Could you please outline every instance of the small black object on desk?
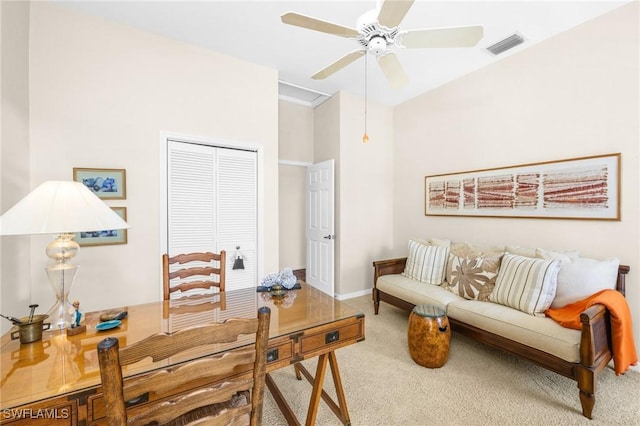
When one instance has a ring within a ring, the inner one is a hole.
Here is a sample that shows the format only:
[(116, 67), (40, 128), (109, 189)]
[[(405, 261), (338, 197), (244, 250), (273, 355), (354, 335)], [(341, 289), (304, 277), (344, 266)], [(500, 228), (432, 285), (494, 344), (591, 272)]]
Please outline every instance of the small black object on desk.
[[(257, 292), (267, 292), (271, 291), (271, 287), (261, 286), (257, 286), (256, 289)], [(301, 286), (299, 282), (298, 282), (290, 289), (283, 288), (286, 290), (294, 290), (301, 289)]]

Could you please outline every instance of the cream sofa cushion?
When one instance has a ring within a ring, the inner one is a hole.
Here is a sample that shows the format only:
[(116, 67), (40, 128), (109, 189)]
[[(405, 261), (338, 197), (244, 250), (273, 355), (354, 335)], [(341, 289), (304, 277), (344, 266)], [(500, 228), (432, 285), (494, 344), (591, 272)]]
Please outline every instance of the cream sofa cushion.
[(465, 300), (450, 303), (447, 308), (448, 317), (526, 345), (558, 357), (569, 362), (579, 362), (579, 354), (581, 331), (562, 327), (550, 318), (536, 317), (510, 307), (488, 302)]
[(466, 242), (460, 243), (452, 243), (450, 247), (450, 252), (457, 256), (470, 258), (473, 257), (479, 257), (487, 255), (504, 253), (504, 246), (492, 245), (487, 245), (477, 244)]
[(446, 310), (446, 306), (453, 301), (466, 300), (456, 295), (442, 287), (434, 285), (426, 285), (416, 280), (408, 278), (400, 274), (393, 274), (391, 275), (383, 275), (378, 278), (376, 286), (379, 290), (415, 305), (427, 304), (436, 306)]

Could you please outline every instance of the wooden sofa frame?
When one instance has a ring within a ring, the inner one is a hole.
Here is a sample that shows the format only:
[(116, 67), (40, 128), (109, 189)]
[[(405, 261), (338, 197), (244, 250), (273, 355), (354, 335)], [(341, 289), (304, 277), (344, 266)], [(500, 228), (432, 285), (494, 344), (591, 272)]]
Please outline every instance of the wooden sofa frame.
[[(550, 354), (454, 319), (449, 319), (452, 330), (488, 345), (516, 355), (542, 367), (576, 381), (578, 386), (583, 415), (591, 420), (594, 406), (597, 377), (612, 359), (610, 318), (609, 313), (604, 305), (598, 304), (590, 307), (579, 316), (582, 324), (580, 348), (580, 363), (572, 363)], [(380, 290), (376, 286), (379, 276), (391, 274), (401, 274), (404, 270), (407, 257), (387, 260), (374, 261), (374, 286), (372, 292), (375, 314), (379, 312), (380, 300), (400, 308), (411, 311), (415, 305)], [(616, 290), (625, 295), (625, 276), (631, 269), (626, 265), (619, 265)]]

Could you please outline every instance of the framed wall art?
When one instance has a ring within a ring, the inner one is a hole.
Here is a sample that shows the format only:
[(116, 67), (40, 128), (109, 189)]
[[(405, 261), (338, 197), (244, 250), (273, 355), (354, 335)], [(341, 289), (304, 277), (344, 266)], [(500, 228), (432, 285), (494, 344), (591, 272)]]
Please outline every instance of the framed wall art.
[(533, 218), (577, 219), (620, 220), (620, 179), (621, 153), (611, 154), (513, 166), (456, 173), (425, 176), (425, 215), (439, 216), (510, 217)]
[[(127, 244), (127, 229), (119, 229), (117, 230), (107, 230), (87, 232), (81, 232), (75, 233), (74, 240), (81, 246), (93, 246), (106, 245)], [(112, 210), (118, 214), (123, 220), (127, 221), (126, 207), (112, 207)]]
[(126, 173), (125, 169), (106, 169), (84, 168), (73, 168), (73, 180), (82, 183), (101, 199), (126, 199)]

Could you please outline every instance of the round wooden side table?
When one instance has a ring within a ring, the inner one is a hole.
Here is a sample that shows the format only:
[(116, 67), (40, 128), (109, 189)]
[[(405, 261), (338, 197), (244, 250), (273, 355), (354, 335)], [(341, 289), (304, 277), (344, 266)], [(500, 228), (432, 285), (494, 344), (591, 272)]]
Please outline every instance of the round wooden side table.
[(430, 305), (416, 305), (410, 315), (408, 325), (408, 342), (410, 355), (415, 362), (422, 366), (430, 368), (438, 368), (443, 366), (448, 359), (450, 343), (450, 329), (448, 319), (444, 310), (438, 307)]

